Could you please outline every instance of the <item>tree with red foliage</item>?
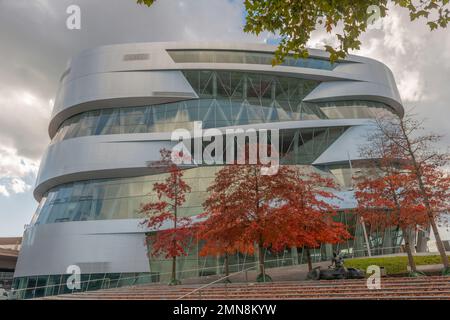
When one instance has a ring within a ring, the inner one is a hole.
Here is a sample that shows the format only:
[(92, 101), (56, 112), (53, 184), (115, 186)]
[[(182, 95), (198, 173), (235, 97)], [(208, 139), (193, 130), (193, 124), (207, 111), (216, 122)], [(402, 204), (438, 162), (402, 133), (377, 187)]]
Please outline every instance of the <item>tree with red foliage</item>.
[(193, 233), (193, 224), (190, 218), (178, 217), (178, 209), (186, 200), (185, 194), (190, 192), (191, 188), (183, 179), (183, 171), (175, 164), (171, 160), (171, 151), (164, 149), (160, 151), (162, 159), (151, 166), (161, 168), (169, 174), (163, 183), (154, 183), (153, 190), (157, 196), (157, 201), (146, 203), (141, 205), (140, 213), (145, 215), (146, 217), (143, 223), (151, 230), (156, 232), (150, 232), (147, 239), (151, 244), (151, 256), (158, 256), (165, 255), (165, 259), (172, 259), (172, 271), (170, 285), (176, 285), (181, 283), (176, 277), (176, 258), (187, 254), (185, 250), (189, 240)]
[[(238, 239), (237, 228), (228, 228), (225, 230), (219, 226), (221, 226), (220, 222), (222, 214), (227, 214), (228, 210), (226, 210), (220, 213), (213, 212), (210, 214), (208, 219), (201, 223), (198, 229), (198, 235), (200, 239), (205, 241), (199, 253), (202, 256), (224, 256), (224, 273), (227, 278), (229, 275), (229, 256), (240, 252), (239, 247), (235, 242), (235, 239)], [(231, 282), (228, 278), (224, 282)]]
[(308, 265), (310, 272), (312, 269), (312, 264), (309, 249), (318, 247), (324, 243), (334, 244), (342, 242), (350, 237), (345, 225), (334, 221), (333, 218), (336, 214), (336, 206), (331, 202), (338, 197), (328, 190), (337, 188), (333, 180), (316, 173), (306, 173), (297, 168), (291, 168), (286, 176), (284, 188), (280, 193), (283, 200), (283, 205), (278, 208), (280, 214), (276, 216), (281, 220), (279, 223), (284, 225), (285, 233), (286, 237), (284, 245), (292, 247), (304, 247), (307, 253)]
[(270, 281), (270, 277), (265, 274), (264, 267), (264, 248), (276, 251), (281, 250), (287, 247), (316, 247), (323, 243), (338, 243), (350, 237), (344, 225), (333, 221), (335, 207), (328, 201), (336, 196), (325, 190), (334, 186), (333, 181), (314, 173), (304, 174), (294, 167), (280, 166), (276, 175), (269, 176), (261, 175), (261, 165), (228, 165), (218, 172), (214, 183), (209, 189), (210, 195), (204, 204), (206, 211), (205, 216), (203, 237), (206, 241), (205, 251), (226, 254), (239, 251), (254, 254), (254, 243), (258, 243), (260, 272), (257, 280)]
[[(240, 235), (242, 231), (239, 226), (233, 225), (229, 226), (223, 225), (223, 217), (229, 215), (234, 208), (236, 208), (228, 203), (237, 203), (230, 198), (237, 195), (236, 194), (232, 194), (228, 197), (222, 193), (218, 193), (213, 191), (203, 205), (206, 212), (199, 217), (206, 219), (199, 223), (198, 232), (198, 237), (205, 242), (200, 252), (200, 256), (213, 255), (224, 255), (224, 269), (225, 276), (229, 277), (229, 256), (238, 252), (245, 251), (245, 246), (240, 241)], [(230, 282), (228, 278), (227, 278), (226, 282)]]
[(405, 244), (405, 249), (412, 275), (419, 275), (415, 263), (411, 246), (410, 234), (416, 230), (418, 226), (426, 227), (428, 220), (425, 206), (420, 200), (415, 177), (410, 168), (409, 161), (403, 156), (399, 146), (393, 143), (382, 134), (375, 134), (369, 137), (370, 144), (363, 147), (361, 151), (369, 158), (374, 159), (369, 163), (375, 169), (372, 175), (358, 177), (357, 180), (355, 196), (358, 202), (358, 212), (371, 227), (380, 229), (382, 231), (388, 228), (397, 227), (401, 229)]
[(204, 215), (206, 219), (203, 230), (208, 230), (202, 235), (206, 242), (205, 252), (219, 248), (216, 252), (229, 254), (238, 251), (243, 253), (254, 254), (255, 242), (258, 246), (258, 252), (260, 273), (257, 278), (258, 281), (271, 281), (270, 277), (265, 273), (264, 262), (264, 249), (271, 248), (280, 248), (279, 242), (283, 242), (285, 234), (274, 221), (279, 220), (275, 216), (275, 203), (278, 198), (278, 193), (282, 188), (285, 182), (285, 175), (288, 170), (287, 166), (280, 166), (276, 175), (265, 175), (262, 170), (265, 166), (258, 164), (232, 164), (224, 167), (217, 173), (214, 183), (208, 189), (210, 195), (204, 204), (206, 211)]
[(392, 227), (397, 226), (401, 229), (405, 243), (405, 250), (407, 254), (412, 275), (416, 275), (417, 271), (412, 252), (410, 236), (411, 232), (416, 230), (417, 226), (425, 226), (428, 221), (425, 207), (421, 201), (418, 201), (418, 196), (417, 191), (414, 187), (414, 178), (407, 172), (399, 172), (391, 167), (388, 171), (377, 177), (362, 178), (357, 184), (355, 195), (358, 201), (358, 211), (367, 223), (373, 227), (383, 230)]
[(394, 159), (401, 164), (401, 169), (409, 174), (408, 179), (402, 180), (406, 183), (401, 185), (401, 189), (415, 190), (415, 201), (423, 205), (428, 218), (428, 222), (435, 237), (437, 247), (444, 266), (443, 274), (450, 274), (450, 265), (436, 222), (441, 214), (448, 211), (450, 207), (450, 176), (442, 170), (449, 162), (449, 154), (436, 151), (434, 146), (442, 137), (434, 134), (423, 134), (422, 121), (419, 121), (413, 114), (406, 114), (402, 119), (395, 116), (379, 117), (376, 121), (376, 131), (370, 138), (369, 144), (364, 150), (372, 153), (376, 159), (377, 152), (380, 158), (384, 158), (383, 154), (379, 154), (384, 149), (379, 147), (384, 145), (390, 154), (390, 162)]

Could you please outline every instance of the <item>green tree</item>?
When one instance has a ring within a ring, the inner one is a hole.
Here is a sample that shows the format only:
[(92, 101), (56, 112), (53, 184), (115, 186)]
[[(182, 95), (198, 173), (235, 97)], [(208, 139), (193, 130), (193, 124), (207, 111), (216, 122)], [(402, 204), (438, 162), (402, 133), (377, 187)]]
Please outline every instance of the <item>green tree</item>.
[[(381, 19), (388, 15), (388, 0), (243, 0), (247, 13), (244, 31), (258, 35), (265, 31), (280, 35), (280, 44), (275, 53), (274, 64), (281, 63), (287, 55), (292, 53), (296, 57), (308, 57), (308, 51), (306, 45), (313, 31), (322, 30), (334, 35), (337, 41), (337, 46), (325, 46), (332, 62), (345, 57), (349, 50), (355, 50), (360, 49), (361, 43), (359, 39), (377, 13)], [(424, 19), (431, 30), (445, 28), (450, 19), (449, 0), (390, 0), (394, 5), (404, 8), (409, 11), (411, 21), (418, 19)], [(137, 0), (137, 3), (151, 6), (156, 0)]]

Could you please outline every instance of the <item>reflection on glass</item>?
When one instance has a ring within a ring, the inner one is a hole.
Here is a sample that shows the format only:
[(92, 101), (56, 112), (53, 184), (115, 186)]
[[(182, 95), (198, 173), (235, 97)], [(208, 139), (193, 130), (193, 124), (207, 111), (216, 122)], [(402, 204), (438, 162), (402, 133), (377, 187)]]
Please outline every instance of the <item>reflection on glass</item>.
[[(147, 176), (111, 179), (80, 181), (58, 186), (50, 190), (45, 194), (40, 203), (33, 219), (33, 223), (40, 224), (74, 221), (125, 219), (139, 218), (139, 204), (155, 200), (155, 196), (152, 192), (153, 184), (166, 179), (166, 174), (156, 174)], [(290, 165), (309, 165), (341, 135), (346, 131), (347, 127), (332, 127), (330, 128), (315, 128), (280, 130), (280, 163)], [(204, 166), (185, 170), (184, 178), (193, 191), (188, 195), (187, 200), (178, 213), (182, 216), (192, 216), (202, 212), (202, 204), (206, 197), (206, 190), (214, 178), (215, 174), (222, 167), (218, 166)], [(226, 145), (224, 144), (224, 155), (226, 150)]]
[(193, 121), (203, 121), (203, 128), (210, 128), (287, 121), (330, 119), (373, 118), (383, 113), (391, 113), (390, 108), (383, 103), (367, 101), (351, 101), (307, 103), (302, 100), (320, 83), (316, 81), (242, 72), (218, 71), (184, 71), (185, 76), (201, 99), (159, 105), (135, 107), (127, 107), (90, 111), (76, 115), (63, 122), (53, 139), (53, 143), (63, 140), (78, 137), (94, 135), (143, 133), (152, 132), (169, 132), (178, 128), (193, 129)]
[[(172, 59), (177, 63), (226, 63), (249, 64), (254, 64), (271, 65), (275, 54), (267, 52), (252, 52), (224, 50), (203, 50), (195, 49), (193, 50), (167, 50)], [(300, 67), (327, 70), (333, 70), (338, 64), (343, 62), (337, 62), (332, 65), (328, 59), (316, 57), (309, 57), (305, 59), (301, 58), (296, 58), (292, 55), (288, 55), (281, 64), (283, 66)]]

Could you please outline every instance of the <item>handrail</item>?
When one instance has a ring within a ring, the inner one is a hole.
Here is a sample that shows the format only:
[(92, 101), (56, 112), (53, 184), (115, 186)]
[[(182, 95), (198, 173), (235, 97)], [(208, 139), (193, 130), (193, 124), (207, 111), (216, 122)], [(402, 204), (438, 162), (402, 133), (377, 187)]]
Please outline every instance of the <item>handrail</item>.
[(226, 279), (230, 277), (241, 273), (246, 272), (257, 267), (256, 265), (249, 268), (233, 273), (218, 279), (212, 282), (202, 286), (176, 299), (178, 300), (182, 299), (198, 291), (200, 291), (214, 284)]

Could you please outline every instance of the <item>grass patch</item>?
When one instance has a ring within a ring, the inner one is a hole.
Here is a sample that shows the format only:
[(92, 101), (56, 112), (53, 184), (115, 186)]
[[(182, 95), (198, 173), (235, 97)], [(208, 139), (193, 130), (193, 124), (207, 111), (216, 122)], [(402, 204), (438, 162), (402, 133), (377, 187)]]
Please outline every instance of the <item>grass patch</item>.
[[(363, 258), (358, 258), (345, 260), (344, 266), (349, 267), (360, 269), (366, 271), (368, 266), (373, 265), (383, 266), (385, 269), (387, 274), (398, 274), (407, 273), (408, 259), (406, 256), (397, 256), (393, 257), (385, 257)], [(422, 265), (441, 264), (441, 259), (439, 255), (433, 255), (429, 256), (413, 256), (417, 266), (418, 265)]]

